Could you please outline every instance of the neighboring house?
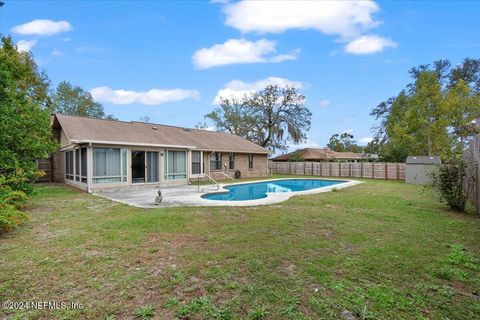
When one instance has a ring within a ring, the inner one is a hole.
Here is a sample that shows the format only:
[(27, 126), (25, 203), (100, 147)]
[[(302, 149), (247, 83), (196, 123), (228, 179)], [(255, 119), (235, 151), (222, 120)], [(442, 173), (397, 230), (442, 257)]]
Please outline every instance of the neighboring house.
[(216, 179), (226, 178), (225, 174), (232, 176), (239, 170), (241, 177), (266, 177), (268, 170), (267, 164), (268, 150), (242, 138), (232, 134), (139, 122), (129, 122), (106, 120), (56, 114), (52, 118), (54, 134), (60, 145), (60, 149), (51, 157), (53, 181), (66, 183), (90, 191), (106, 188), (114, 188), (131, 186), (185, 183), (208, 174)]
[(324, 161), (346, 161), (350, 162), (365, 161), (370, 161), (377, 160), (378, 156), (374, 154), (359, 153), (349, 152), (337, 152), (332, 150), (328, 148), (305, 148), (296, 151), (275, 157), (269, 160), (276, 162), (299, 161), (319, 162)]
[(435, 171), (433, 170), (438, 170), (438, 166), (441, 164), (441, 160), (439, 156), (408, 156), (406, 160), (405, 169), (405, 182), (413, 184), (428, 184), (431, 180), (431, 174)]

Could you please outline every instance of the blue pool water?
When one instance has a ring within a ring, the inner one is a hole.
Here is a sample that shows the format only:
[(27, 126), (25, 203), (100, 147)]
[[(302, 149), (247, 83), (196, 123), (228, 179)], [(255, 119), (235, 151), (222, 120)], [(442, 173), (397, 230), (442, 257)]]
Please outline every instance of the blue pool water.
[(228, 192), (206, 194), (201, 197), (209, 200), (234, 201), (239, 201), (259, 199), (267, 197), (267, 193), (272, 193), (291, 192), (302, 191), (334, 185), (345, 182), (346, 181), (332, 180), (308, 179), (288, 179), (282, 180), (257, 182), (244, 184), (225, 186), (224, 188), (228, 190)]

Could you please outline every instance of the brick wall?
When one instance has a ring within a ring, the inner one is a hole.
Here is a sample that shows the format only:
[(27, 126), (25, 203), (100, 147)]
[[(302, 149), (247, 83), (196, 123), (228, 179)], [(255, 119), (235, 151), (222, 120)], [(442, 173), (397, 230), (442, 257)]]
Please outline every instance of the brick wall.
[[(58, 150), (53, 154), (52, 154), (50, 159), (51, 163), (52, 177), (52, 181), (55, 182), (61, 183), (65, 182), (64, 173), (65, 171), (63, 154)], [(55, 129), (54, 132), (55, 139), (59, 142), (61, 146), (66, 144), (67, 139), (65, 135), (61, 129)]]
[[(246, 178), (267, 177), (267, 166), (268, 162), (266, 154), (253, 154), (253, 167), (251, 170), (248, 166), (248, 154), (239, 153), (235, 153), (235, 158), (234, 169), (229, 169), (229, 153), (222, 153), (222, 171), (232, 177), (235, 175), (235, 171), (240, 170), (242, 178)], [(215, 171), (211, 171), (209, 174), (216, 180), (223, 180), (228, 178), (221, 174)], [(205, 170), (208, 171), (209, 165), (209, 153), (205, 152), (204, 155), (205, 166)]]

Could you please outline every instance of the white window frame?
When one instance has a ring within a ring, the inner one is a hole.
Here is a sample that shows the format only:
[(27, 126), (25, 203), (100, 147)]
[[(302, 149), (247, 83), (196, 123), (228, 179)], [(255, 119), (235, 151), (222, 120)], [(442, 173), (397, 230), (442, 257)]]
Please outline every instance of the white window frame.
[[(192, 152), (191, 150), (190, 161), (190, 170), (189, 170), (191, 174), (190, 176), (193, 177), (198, 177), (204, 175), (204, 153), (203, 151), (193, 150)], [(193, 152), (200, 152), (200, 173), (198, 174), (194, 174), (192, 173), (193, 171), (192, 161), (193, 157)]]
[[(188, 154), (187, 150), (165, 150), (164, 153), (164, 169), (163, 176), (164, 180), (169, 181), (188, 179), (188, 163), (189, 159), (188, 158)], [(170, 174), (168, 172), (168, 153), (170, 152), (183, 152), (185, 155), (185, 172), (180, 173)], [(175, 178), (168, 178), (171, 176), (178, 176), (181, 175), (185, 175), (185, 177), (183, 178), (173, 179)]]
[[(126, 183), (127, 181), (128, 172), (128, 168), (127, 166), (127, 171), (125, 174), (123, 171), (123, 149), (127, 149), (126, 148), (116, 147), (109, 147), (97, 146), (92, 148), (92, 161), (93, 159), (92, 168), (92, 183), (101, 185), (106, 184), (111, 184)], [(110, 176), (97, 176), (93, 175), (95, 171), (94, 167), (95, 163), (95, 149), (118, 149), (120, 152), (120, 175)], [(99, 182), (95, 180), (98, 179), (117, 179), (117, 178), (121, 179), (119, 181), (105, 182)], [(127, 161), (128, 163), (128, 158)]]

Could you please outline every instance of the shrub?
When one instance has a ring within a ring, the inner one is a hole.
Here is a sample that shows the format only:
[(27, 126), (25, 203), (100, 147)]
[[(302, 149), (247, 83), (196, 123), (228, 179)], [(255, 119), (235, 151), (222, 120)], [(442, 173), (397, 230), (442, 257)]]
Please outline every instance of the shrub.
[(439, 192), (441, 200), (447, 203), (450, 208), (457, 211), (464, 212), (467, 201), (467, 195), (464, 189), (464, 181), (468, 165), (465, 161), (456, 159), (458, 160), (448, 160), (441, 165), (440, 166), (438, 172), (432, 172), (432, 184), (435, 190)]
[(21, 191), (28, 195), (32, 194), (33, 188), (31, 182), (35, 180), (45, 174), (41, 171), (37, 171), (25, 172), (22, 168), (17, 168), (13, 173), (6, 175), (7, 174), (0, 175), (0, 188), (7, 186), (11, 188), (12, 190)]
[(32, 189), (31, 185), (29, 184), (30, 180), (22, 170), (17, 170), (14, 174), (8, 177), (0, 175), (0, 234), (2, 234), (16, 228), (28, 218), (27, 214), (17, 209), (24, 205), (27, 199), (27, 194), (31, 193)]
[(28, 219), (27, 215), (23, 212), (18, 210), (12, 205), (0, 202), (0, 235), (4, 233), (12, 230), (22, 223)]

